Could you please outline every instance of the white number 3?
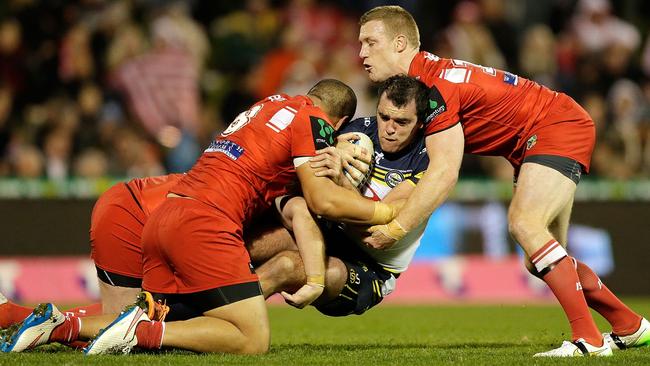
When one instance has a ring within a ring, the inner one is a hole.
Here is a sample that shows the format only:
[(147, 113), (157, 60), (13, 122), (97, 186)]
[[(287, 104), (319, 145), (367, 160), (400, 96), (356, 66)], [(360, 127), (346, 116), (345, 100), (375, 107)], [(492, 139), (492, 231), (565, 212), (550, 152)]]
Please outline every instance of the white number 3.
[(262, 108), (264, 104), (260, 104), (255, 106), (250, 109), (239, 114), (227, 128), (227, 129), (222, 132), (220, 136), (227, 136), (237, 131), (242, 128), (249, 123), (251, 119), (255, 117)]

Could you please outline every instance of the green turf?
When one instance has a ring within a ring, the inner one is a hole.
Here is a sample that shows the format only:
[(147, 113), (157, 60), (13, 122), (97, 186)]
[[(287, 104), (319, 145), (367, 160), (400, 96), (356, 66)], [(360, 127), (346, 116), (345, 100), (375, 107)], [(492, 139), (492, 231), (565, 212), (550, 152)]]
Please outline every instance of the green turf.
[[(58, 346), (47, 346), (25, 354), (0, 354), (0, 365), (50, 364), (149, 365), (212, 365), (218, 364), (251, 365), (424, 365), (446, 364), (485, 365), (536, 365), (597, 364), (650, 365), (650, 348), (622, 351), (609, 358), (559, 359), (532, 359), (531, 355), (557, 346), (570, 335), (563, 312), (556, 306), (425, 306), (402, 307), (384, 305), (370, 311), (366, 315), (341, 318), (330, 318), (322, 316), (313, 309), (297, 310), (287, 307), (271, 307), (270, 312), (272, 327), (272, 343), (270, 352), (262, 356), (200, 355), (178, 351), (169, 351), (158, 354), (139, 353), (126, 356), (104, 356), (86, 357)], [(646, 315), (650, 315), (650, 299), (638, 300), (628, 302), (633, 309)], [(607, 329), (605, 322), (597, 316), (600, 329)]]

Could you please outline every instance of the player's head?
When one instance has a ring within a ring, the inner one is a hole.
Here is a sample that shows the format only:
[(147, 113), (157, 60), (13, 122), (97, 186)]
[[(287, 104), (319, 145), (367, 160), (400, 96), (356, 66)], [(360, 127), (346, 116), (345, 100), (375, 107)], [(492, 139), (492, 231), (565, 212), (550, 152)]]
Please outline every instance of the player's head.
[(359, 40), (361, 47), (359, 56), (363, 61), (364, 67), (372, 81), (380, 82), (393, 75), (407, 72), (414, 54), (418, 52), (420, 45), (419, 31), (415, 21), (409, 12), (399, 6), (380, 6), (372, 9), (361, 16), (359, 23), (360, 27)]
[(336, 131), (346, 121), (352, 118), (355, 114), (357, 101), (354, 91), (347, 85), (339, 80), (331, 79), (323, 79), (311, 88), (307, 94), (312, 100), (316, 106), (322, 109), (325, 114), (327, 114)]
[(389, 153), (395, 153), (408, 146), (419, 135), (427, 114), (428, 90), (425, 84), (413, 78), (402, 75), (397, 75), (389, 78), (379, 85), (379, 100), (377, 108), (377, 125), (380, 144), (383, 151)]

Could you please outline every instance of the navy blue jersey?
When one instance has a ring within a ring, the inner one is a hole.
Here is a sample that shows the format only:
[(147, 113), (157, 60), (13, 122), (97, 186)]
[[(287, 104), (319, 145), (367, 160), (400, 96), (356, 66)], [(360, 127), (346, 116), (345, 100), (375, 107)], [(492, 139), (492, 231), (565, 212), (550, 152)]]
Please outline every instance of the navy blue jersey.
[(361, 132), (369, 136), (373, 143), (374, 147), (374, 165), (369, 182), (360, 190), (363, 194), (376, 200), (384, 198), (390, 190), (405, 180), (409, 181), (415, 185), (419, 180), (423, 173), (427, 168), (429, 161), (426, 150), (424, 137), (417, 138), (408, 146), (403, 150), (397, 153), (389, 154), (382, 151), (379, 140), (376, 117), (367, 117), (363, 118), (359, 118), (347, 123), (340, 129), (339, 133), (357, 132)]

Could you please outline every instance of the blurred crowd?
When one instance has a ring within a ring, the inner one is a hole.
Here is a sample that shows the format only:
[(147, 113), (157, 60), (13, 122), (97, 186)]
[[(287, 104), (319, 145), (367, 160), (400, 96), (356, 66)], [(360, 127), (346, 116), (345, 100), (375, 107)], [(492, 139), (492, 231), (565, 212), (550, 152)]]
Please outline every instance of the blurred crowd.
[[(372, 7), (389, 3), (401, 5), (413, 14), (421, 29), (422, 49), (438, 54), (511, 71), (573, 96), (592, 116), (598, 129), (591, 176), (615, 179), (650, 178), (650, 5), (638, 0), (555, 0), (395, 1), (351, 0), (327, 1), (305, 0), (182, 1), (148, 0), (90, 0), (68, 1), (4, 0), (0, 5), (0, 177), (20, 177), (62, 180), (71, 177), (136, 177), (188, 170), (208, 142), (242, 111), (257, 100), (274, 93), (302, 94), (321, 77), (334, 77), (351, 85), (359, 98), (357, 116), (373, 115), (376, 99), (374, 86), (369, 84), (358, 57), (358, 16)], [(511, 169), (503, 159), (467, 158), (463, 167), (464, 175), (511, 178)]]

